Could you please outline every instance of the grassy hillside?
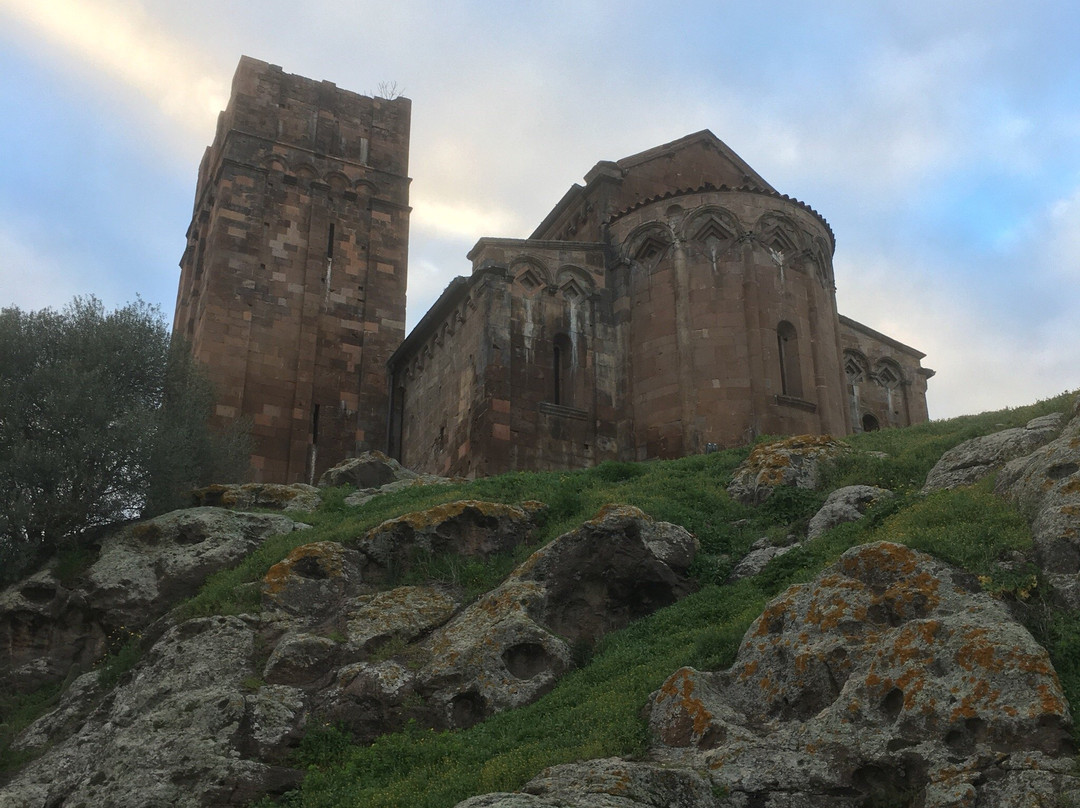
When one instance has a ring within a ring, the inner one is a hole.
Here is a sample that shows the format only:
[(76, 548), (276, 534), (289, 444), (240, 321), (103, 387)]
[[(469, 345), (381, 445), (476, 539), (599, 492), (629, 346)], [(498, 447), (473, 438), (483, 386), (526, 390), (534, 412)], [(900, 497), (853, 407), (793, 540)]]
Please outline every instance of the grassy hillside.
[[(450, 806), (472, 794), (518, 788), (546, 766), (573, 760), (644, 753), (648, 739), (642, 709), (649, 695), (679, 666), (720, 669), (732, 663), (743, 633), (769, 599), (793, 583), (808, 580), (852, 545), (879, 540), (893, 540), (934, 554), (979, 575), (984, 587), (1023, 606), (1029, 627), (1049, 649), (1075, 711), (1080, 705), (1080, 622), (1042, 604), (1034, 567), (1006, 573), (994, 563), (1002, 554), (1030, 549), (1030, 532), (1022, 517), (992, 494), (992, 480), (970, 488), (924, 496), (917, 494), (927, 472), (944, 451), (967, 439), (1025, 423), (1036, 416), (1069, 408), (1071, 394), (1032, 406), (850, 437), (847, 442), (860, 451), (836, 463), (820, 491), (781, 490), (758, 509), (734, 503), (723, 490), (748, 448), (666, 462), (635, 464), (609, 463), (579, 472), (505, 475), (450, 488), (398, 493), (354, 511), (331, 504), (320, 514), (319, 537), (347, 540), (382, 519), (413, 508), (464, 497), (510, 502), (537, 498), (550, 506), (540, 543), (578, 525), (608, 501), (634, 504), (656, 518), (682, 524), (697, 535), (703, 548), (693, 568), (702, 587), (696, 594), (603, 640), (596, 648), (583, 650), (583, 667), (564, 678), (553, 692), (529, 707), (500, 714), (467, 731), (441, 732), (413, 729), (384, 737), (369, 747), (357, 747), (331, 726), (314, 727), (304, 740), (296, 761), (310, 770), (301, 790), (273, 804), (293, 806)], [(900, 495), (870, 512), (865, 520), (837, 528), (774, 561), (760, 576), (724, 586), (732, 565), (760, 537), (803, 533), (807, 522), (833, 488), (856, 483), (890, 487)], [(495, 584), (528, 549), (492, 565), (433, 562), (430, 575), (465, 583), (478, 593)], [(193, 610), (234, 608), (224, 576), (190, 605)], [(236, 575), (250, 579), (282, 551), (276, 549)]]
[[(731, 665), (743, 633), (769, 599), (793, 583), (807, 580), (851, 546), (877, 540), (897, 541), (934, 554), (977, 574), (986, 589), (1017, 604), (1034, 634), (1049, 649), (1075, 713), (1080, 706), (1080, 621), (1043, 604), (1034, 566), (1006, 572), (995, 563), (1003, 554), (1030, 549), (1030, 534), (1024, 518), (992, 494), (992, 480), (969, 488), (923, 496), (918, 493), (928, 470), (943, 452), (968, 438), (1023, 424), (1039, 415), (1070, 408), (1071, 393), (1031, 406), (847, 438), (857, 451), (834, 464), (821, 491), (782, 489), (757, 509), (732, 501), (724, 491), (735, 468), (748, 455), (750, 447), (667, 462), (606, 463), (590, 470), (556, 473), (516, 473), (459, 484), (408, 489), (380, 497), (358, 508), (344, 506), (345, 490), (330, 491), (318, 513), (302, 516), (314, 529), (273, 539), (236, 568), (214, 576), (182, 609), (187, 616), (254, 611), (259, 604), (258, 580), (296, 544), (330, 540), (348, 544), (385, 519), (462, 497), (512, 503), (535, 499), (549, 506), (535, 545), (486, 563), (451, 557), (433, 558), (401, 584), (431, 579), (453, 582), (474, 596), (494, 586), (532, 550), (593, 516), (602, 505), (614, 502), (636, 505), (655, 518), (683, 525), (699, 538), (702, 547), (692, 570), (701, 587), (695, 594), (602, 640), (595, 648), (577, 648), (580, 666), (538, 703), (498, 715), (469, 730), (439, 733), (413, 727), (359, 748), (333, 726), (313, 724), (293, 762), (310, 770), (300, 790), (277, 801), (265, 799), (258, 806), (450, 806), (472, 794), (516, 789), (547, 765), (605, 756), (642, 754), (648, 741), (642, 709), (650, 693), (681, 665), (713, 670)], [(874, 508), (861, 522), (841, 526), (773, 561), (761, 575), (730, 585), (723, 584), (733, 565), (762, 536), (805, 535), (806, 524), (832, 489), (850, 484), (873, 484), (893, 489), (899, 496)]]

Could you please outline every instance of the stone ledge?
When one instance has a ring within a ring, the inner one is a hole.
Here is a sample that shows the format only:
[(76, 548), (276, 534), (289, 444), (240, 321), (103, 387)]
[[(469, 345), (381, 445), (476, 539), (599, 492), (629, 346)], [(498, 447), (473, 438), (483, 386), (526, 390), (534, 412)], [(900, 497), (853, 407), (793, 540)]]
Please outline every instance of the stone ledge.
[(571, 418), (581, 420), (587, 420), (589, 413), (585, 410), (556, 404), (548, 402), (540, 402), (538, 406), (539, 411), (544, 414), (567, 418)]
[(810, 412), (816, 412), (817, 407), (815, 403), (801, 398), (776, 394), (774, 398), (777, 405), (792, 407)]

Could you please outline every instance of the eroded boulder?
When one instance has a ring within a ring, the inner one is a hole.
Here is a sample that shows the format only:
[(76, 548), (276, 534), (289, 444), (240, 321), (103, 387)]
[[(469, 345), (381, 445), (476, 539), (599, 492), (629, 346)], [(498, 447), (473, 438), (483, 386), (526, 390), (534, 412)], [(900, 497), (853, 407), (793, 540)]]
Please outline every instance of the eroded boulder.
[(690, 593), (693, 584), (685, 574), (698, 548), (697, 538), (681, 527), (654, 520), (631, 506), (607, 506), (593, 519), (537, 551), (500, 586), (463, 611), (423, 644), (429, 662), (417, 672), (415, 689), (433, 707), (435, 718), (450, 727), (469, 726), (494, 712), (529, 703), (548, 691), (571, 666), (573, 644), (586, 644)]
[(910, 804), (933, 808), (966, 804), (1006, 808), (994, 795), (1024, 788), (1047, 799), (1074, 785), (1069, 709), (1048, 655), (998, 601), (979, 591), (967, 575), (929, 556), (885, 542), (854, 548), (810, 584), (793, 586), (769, 604), (745, 635), (733, 667), (724, 672), (705, 673), (686, 668), (676, 672), (653, 697), (650, 720), (656, 757), (710, 770), (713, 783), (730, 791), (733, 805), (755, 804), (782, 793), (791, 805), (863, 806), (903, 793)]
[(810, 520), (806, 538), (811, 539), (840, 524), (857, 521), (862, 518), (868, 508), (882, 499), (894, 496), (892, 491), (875, 486), (856, 485), (839, 488), (833, 491), (819, 510)]
[(1080, 415), (1075, 415), (1058, 438), (1026, 456), (1009, 462), (998, 473), (995, 492), (1014, 502), (1031, 520), (1036, 562), (1055, 592), (1069, 608), (1080, 609), (1080, 583), (1077, 579), (1080, 572)]
[(759, 504), (769, 497), (778, 486), (789, 486), (808, 489), (816, 488), (820, 483), (821, 463), (851, 450), (848, 446), (827, 435), (802, 435), (756, 446), (747, 459), (735, 471), (727, 490), (732, 497), (746, 504)]
[(308, 512), (316, 510), (321, 503), (321, 494), (318, 488), (304, 484), (245, 483), (247, 484), (216, 484), (196, 489), (191, 492), (192, 505), (196, 507), (209, 506), (243, 511), (252, 509), (285, 510)]
[(356, 457), (346, 459), (322, 474), (318, 482), (318, 487), (334, 487), (344, 485), (350, 485), (358, 489), (374, 489), (396, 481), (417, 479), (420, 475), (404, 467), (397, 461), (379, 451), (368, 451)]
[[(0, 793), (0, 806), (12, 808), (33, 805), (106, 805), (118, 808), (141, 808), (148, 805), (202, 806), (242, 805), (268, 791), (279, 792), (298, 783), (303, 774), (272, 762), (282, 758), (303, 725), (303, 701), (296, 689), (269, 685), (253, 693), (244, 681), (252, 672), (250, 661), (254, 651), (254, 632), (237, 617), (214, 617), (187, 621), (166, 632), (105, 702), (74, 732), (20, 772)], [(39, 722), (52, 720), (47, 714)]]
[(1065, 416), (1060, 413), (1053, 413), (1030, 420), (1024, 427), (1008, 429), (966, 441), (944, 453), (928, 474), (923, 489), (924, 494), (936, 490), (949, 489), (964, 485), (971, 485), (1004, 465), (1009, 461), (1026, 455), (1055, 437), (1064, 422)]
[(134, 633), (165, 613), (178, 600), (193, 595), (209, 574), (233, 565), (271, 536), (307, 527), (281, 515), (234, 512), (217, 508), (199, 508), (176, 511), (122, 528), (104, 539), (98, 556), (83, 575), (65, 586), (50, 567), (0, 593), (0, 684), (24, 691), (64, 678), (73, 665), (87, 666), (107, 652), (109, 638)]
[(665, 767), (654, 763), (629, 761), (617, 758), (606, 758), (550, 767), (523, 786), (520, 793), (496, 793), (471, 798), (457, 804), (456, 808), (719, 808), (731, 804), (715, 794), (711, 785), (704, 777), (690, 770)]
[(370, 580), (384, 580), (391, 575), (403, 573), (417, 560), (445, 554), (484, 558), (509, 551), (528, 540), (545, 506), (537, 502), (526, 502), (519, 506), (473, 500), (464, 500), (444, 504), (386, 521), (372, 529), (356, 546), (363, 557), (364, 575)]

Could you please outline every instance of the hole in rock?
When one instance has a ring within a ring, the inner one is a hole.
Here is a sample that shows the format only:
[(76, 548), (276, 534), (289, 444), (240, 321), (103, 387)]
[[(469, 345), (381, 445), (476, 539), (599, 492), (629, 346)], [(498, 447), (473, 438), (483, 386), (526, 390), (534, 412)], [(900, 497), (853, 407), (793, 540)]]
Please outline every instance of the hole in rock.
[(1061, 479), (1065, 477), (1070, 476), (1080, 470), (1080, 466), (1076, 463), (1070, 462), (1053, 466), (1048, 469), (1046, 473), (1048, 478), (1056, 480)]
[(302, 577), (312, 579), (326, 579), (329, 577), (326, 571), (317, 558), (310, 556), (303, 556), (292, 565), (292, 569), (294, 573)]
[(553, 660), (544, 647), (537, 643), (520, 643), (507, 648), (502, 655), (503, 662), (510, 674), (518, 679), (527, 680), (552, 669), (553, 665)]
[(904, 694), (902, 690), (898, 688), (892, 688), (883, 698), (880, 706), (881, 710), (890, 720), (894, 720), (899, 714), (903, 706), (904, 698)]
[(485, 703), (483, 698), (480, 694), (473, 691), (469, 691), (457, 695), (450, 701), (450, 719), (453, 728), (469, 728), (483, 720), (485, 716)]

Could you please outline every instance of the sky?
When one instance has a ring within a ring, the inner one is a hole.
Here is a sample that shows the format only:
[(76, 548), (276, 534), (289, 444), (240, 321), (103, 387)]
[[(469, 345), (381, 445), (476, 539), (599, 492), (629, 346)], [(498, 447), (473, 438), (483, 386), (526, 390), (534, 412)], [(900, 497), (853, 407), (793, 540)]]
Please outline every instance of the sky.
[(569, 188), (600, 160), (616, 160), (702, 129), (710, 129), (778, 190), (808, 203), (828, 220), (836, 234), (835, 273), (840, 312), (925, 352), (932, 419), (1026, 404), (1080, 387), (1080, 6), (1073, 0), (977, 0), (788, 1), (562, 1), (258, 0), (0, 0), (0, 307), (62, 308), (76, 296), (95, 295), (111, 308), (141, 297), (171, 320), (198, 166), (242, 53), (369, 96), (389, 82), (412, 101), (408, 326), (414, 325), (452, 278), (471, 271), (465, 255), (481, 236), (526, 237)]

